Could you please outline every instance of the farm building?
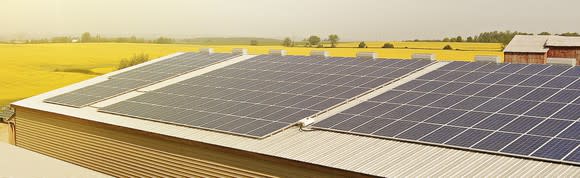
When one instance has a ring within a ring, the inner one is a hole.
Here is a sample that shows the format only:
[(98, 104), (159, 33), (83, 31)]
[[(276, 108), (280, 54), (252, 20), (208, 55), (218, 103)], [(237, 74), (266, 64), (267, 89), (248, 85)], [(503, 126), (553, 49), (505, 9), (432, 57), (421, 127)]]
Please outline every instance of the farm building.
[(504, 61), (510, 63), (525, 63), (546, 64), (548, 60), (571, 61), (575, 61), (576, 65), (580, 65), (580, 37), (549, 36), (516, 35), (504, 50)]
[[(109, 177), (109, 176), (83, 168), (79, 166), (49, 157), (44, 155), (11, 145), (4, 143), (0, 143), (0, 157), (2, 158), (0, 162), (0, 167), (2, 167), (2, 171), (0, 173), (3, 177)], [(34, 165), (34, 171), (30, 171), (31, 165)]]
[(13, 103), (16, 115), (10, 121), (14, 128), (14, 145), (113, 176), (128, 177), (359, 177), (470, 177), (474, 176), (505, 177), (580, 177), (580, 112), (580, 67), (559, 65), (521, 64), (501, 64), (485, 62), (439, 62), (428, 60), (375, 59), (375, 54), (362, 54), (356, 58), (327, 57), (327, 53), (317, 52), (310, 56), (287, 56), (284, 51), (273, 50), (270, 55), (247, 55), (243, 49), (231, 54), (213, 53), (209, 48), (197, 53), (178, 53), (117, 71)]

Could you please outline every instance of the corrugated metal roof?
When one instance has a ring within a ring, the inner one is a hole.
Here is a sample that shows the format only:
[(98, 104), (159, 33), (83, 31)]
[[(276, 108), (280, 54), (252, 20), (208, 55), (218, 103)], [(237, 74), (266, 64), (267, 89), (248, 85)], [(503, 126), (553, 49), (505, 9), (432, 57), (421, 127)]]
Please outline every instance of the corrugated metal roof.
[(314, 131), (300, 131), (297, 127), (293, 127), (263, 139), (256, 139), (221, 133), (167, 124), (139, 119), (97, 112), (96, 108), (87, 107), (78, 109), (41, 102), (47, 98), (104, 80), (115, 72), (47, 93), (16, 102), (13, 105), (66, 115), (83, 119), (164, 135), (257, 153), (352, 171), (379, 176), (395, 177), (404, 176), (414, 177), (421, 176), (476, 176), (505, 177), (509, 176), (528, 177), (532, 176), (543, 177), (549, 176), (580, 177), (580, 167), (576, 166), (525, 159), (468, 151), (383, 139), (318, 130)]
[(580, 37), (551, 36), (543, 36), (521, 35), (516, 35), (512, 40), (506, 47), (503, 52), (517, 52), (540, 53), (544, 53), (550, 50), (546, 47), (580, 47)]
[(548, 51), (548, 49), (543, 46), (547, 43), (546, 42), (550, 36), (542, 36), (522, 35), (516, 35), (506, 47), (503, 52), (518, 52), (539, 53), (544, 53)]
[(559, 47), (580, 47), (580, 37), (575, 37), (557, 36), (550, 36), (546, 43), (546, 46)]

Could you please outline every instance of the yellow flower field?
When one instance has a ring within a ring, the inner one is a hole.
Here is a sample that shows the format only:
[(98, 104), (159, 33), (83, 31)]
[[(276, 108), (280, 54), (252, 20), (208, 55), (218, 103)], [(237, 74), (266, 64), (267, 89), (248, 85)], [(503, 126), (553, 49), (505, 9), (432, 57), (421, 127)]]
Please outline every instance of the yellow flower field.
[[(395, 48), (404, 48), (427, 49), (432, 49), (436, 50), (443, 49), (446, 45), (450, 45), (454, 49), (464, 50), (483, 51), (501, 51), (504, 45), (500, 43), (479, 43), (457, 42), (388, 42), (393, 44)], [(383, 46), (386, 42), (380, 42), (372, 41), (370, 42), (365, 42), (369, 48), (379, 48)], [(347, 43), (339, 43), (336, 47), (358, 47), (360, 42), (349, 42)]]
[[(0, 44), (0, 59), (2, 66), (0, 70), (1, 79), (0, 86), (0, 105), (4, 105), (19, 99), (25, 98), (87, 79), (96, 76), (81, 73), (55, 72), (55, 70), (70, 69), (86, 69), (98, 73), (105, 73), (114, 70), (119, 61), (123, 58), (127, 58), (137, 53), (145, 53), (154, 58), (182, 51), (197, 51), (200, 45), (174, 44), (163, 45), (158, 44), (91, 43), (88, 44)], [(363, 49), (353, 48), (345, 48), (352, 43), (341, 43), (338, 48), (323, 48), (333, 56), (355, 56), (358, 51), (373, 51), (378, 53), (379, 57), (386, 58), (409, 58), (414, 53), (434, 53), (440, 60), (472, 60), (475, 55), (495, 55), (503, 57), (501, 50), (501, 44), (486, 44), (466, 43), (461, 45), (472, 50), (482, 50), (478, 51), (438, 50), (446, 44), (426, 42), (396, 42), (395, 46), (402, 44), (406, 45), (410, 48), (422, 48), (420, 49), (392, 49), (370, 48)], [(230, 52), (232, 48), (248, 48), (250, 54), (265, 54), (270, 49), (280, 49), (285, 48), (280, 46), (231, 46), (211, 46), (218, 52)], [(289, 55), (308, 55), (311, 50), (322, 50), (315, 48), (292, 47), (287, 49)], [(382, 43), (376, 42), (376, 46), (382, 46)], [(369, 43), (372, 48), (374, 43)]]

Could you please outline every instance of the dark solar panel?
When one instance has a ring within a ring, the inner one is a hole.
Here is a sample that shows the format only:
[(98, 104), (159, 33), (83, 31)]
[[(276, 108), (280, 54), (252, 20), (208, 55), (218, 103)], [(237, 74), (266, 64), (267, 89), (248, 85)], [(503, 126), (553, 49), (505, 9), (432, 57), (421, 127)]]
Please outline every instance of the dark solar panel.
[[(504, 64), (469, 63), (465, 62), (452, 62), (440, 68), (399, 86), (337, 115), (347, 114), (351, 117), (331, 117), (314, 124), (313, 128), (381, 137), (471, 149), (481, 151), (578, 164), (578, 157), (580, 138), (580, 90), (574, 85), (580, 81), (579, 67), (552, 65)], [(368, 116), (368, 122), (358, 122), (350, 123), (350, 119), (358, 116)], [(359, 124), (359, 127), (335, 127), (347, 121), (351, 125)]]
[(173, 77), (185, 73), (200, 69), (208, 66), (238, 56), (231, 54), (222, 54), (218, 53), (214, 54), (185, 53), (180, 55), (166, 59), (111, 76), (105, 81), (70, 92), (46, 99), (45, 102), (80, 108), (88, 105), (144, 87)]
[[(101, 109), (99, 111), (158, 121), (258, 138), (262, 138), (272, 134), (277, 131), (288, 127), (307, 117), (332, 107), (374, 88), (379, 87), (432, 63), (431, 61), (345, 58), (330, 58), (299, 56), (278, 56), (262, 55), (171, 85)], [(150, 115), (146, 113), (130, 113), (134, 104), (149, 106), (149, 108), (160, 106), (171, 109), (171, 113), (186, 113), (194, 111), (206, 115), (198, 117), (192, 117), (185, 114), (172, 115), (176, 118), (169, 118), (162, 115)], [(371, 112), (369, 116), (357, 116), (337, 127), (349, 129), (366, 121), (373, 116)]]

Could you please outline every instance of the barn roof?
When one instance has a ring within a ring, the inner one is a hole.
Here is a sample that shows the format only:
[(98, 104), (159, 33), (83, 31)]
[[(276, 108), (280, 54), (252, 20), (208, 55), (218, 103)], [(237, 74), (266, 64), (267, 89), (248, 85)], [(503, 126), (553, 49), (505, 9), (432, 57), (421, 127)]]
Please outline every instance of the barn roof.
[(521, 35), (516, 35), (509, 44), (505, 48), (504, 52), (513, 52), (536, 53), (545, 53), (550, 49), (547, 47), (580, 47), (580, 37), (551, 36), (543, 36)]
[(547, 41), (545, 46), (554, 47), (580, 47), (580, 37), (573, 37), (555, 36), (550, 36), (550, 37)]
[(522, 35), (516, 35), (512, 40), (506, 47), (504, 51), (505, 52), (516, 52), (537, 53), (545, 53), (549, 50), (545, 46), (546, 42), (549, 38), (551, 36), (542, 36)]

